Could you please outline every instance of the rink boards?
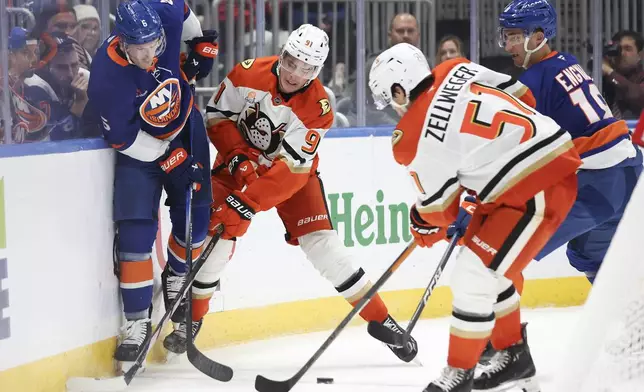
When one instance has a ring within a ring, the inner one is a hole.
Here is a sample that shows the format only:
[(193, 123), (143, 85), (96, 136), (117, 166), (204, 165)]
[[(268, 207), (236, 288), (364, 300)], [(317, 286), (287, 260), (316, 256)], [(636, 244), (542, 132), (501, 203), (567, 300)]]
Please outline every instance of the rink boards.
[[(111, 213), (114, 151), (106, 148), (103, 140), (85, 140), (28, 146), (0, 147), (0, 391), (64, 391), (64, 383), (68, 376), (108, 376), (112, 369), (111, 357), (121, 321), (118, 283), (112, 272), (112, 250), (113, 232)], [(236, 254), (225, 273), (198, 341), (200, 347), (205, 348), (282, 335), (330, 329), (349, 311), (349, 307), (328, 282), (320, 277), (298, 248), (285, 244), (283, 226), (274, 210), (256, 215), (247, 235), (239, 241)], [(390, 145), (391, 128), (363, 129), (332, 130), (319, 149), (321, 175), (327, 195), (329, 213), (341, 238), (355, 256), (355, 261), (375, 281), (411, 239), (408, 229), (407, 205), (415, 199), (406, 171), (393, 161)], [(527, 269), (523, 304), (530, 307), (570, 306), (582, 304), (590, 287), (584, 278), (569, 265), (561, 249), (539, 263), (535, 262)], [(445, 245), (416, 250), (385, 286), (383, 296), (392, 314), (403, 321), (411, 315), (441, 256)], [(447, 286), (451, 270), (450, 263), (423, 317), (436, 317), (450, 314), (451, 294)], [(158, 287), (169, 228), (168, 215), (164, 208), (155, 253), (155, 291)], [(158, 295), (155, 302), (156, 318), (164, 305)], [(152, 359), (162, 359), (162, 350), (156, 345)]]

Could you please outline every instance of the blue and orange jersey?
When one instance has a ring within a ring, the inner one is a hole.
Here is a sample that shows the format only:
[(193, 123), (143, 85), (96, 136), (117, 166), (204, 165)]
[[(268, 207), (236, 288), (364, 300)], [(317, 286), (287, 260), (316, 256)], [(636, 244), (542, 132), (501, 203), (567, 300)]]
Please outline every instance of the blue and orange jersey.
[(553, 51), (539, 62), (531, 66), (518, 79), (531, 90), (536, 100), (536, 109), (541, 113), (552, 118), (558, 125), (571, 134), (578, 151), (584, 162), (582, 169), (599, 169), (621, 165), (628, 166), (641, 164), (641, 155), (631, 142), (629, 130), (625, 122), (614, 118), (608, 105), (591, 78), (580, 65), (572, 54)]
[(122, 151), (130, 147), (136, 139), (140, 130), (158, 139), (171, 140), (182, 130), (190, 114), (193, 104), (193, 96), (188, 82), (182, 74), (180, 67), (180, 48), (184, 22), (190, 13), (190, 9), (185, 5), (183, 0), (164, 1), (160, 0), (150, 0), (149, 4), (155, 9), (161, 18), (166, 38), (166, 47), (163, 53), (159, 55), (152, 69), (145, 70), (129, 63), (119, 46), (119, 38), (114, 35), (108, 38), (98, 50), (92, 62), (91, 75), (88, 91), (89, 97), (101, 118), (104, 136), (111, 146)]

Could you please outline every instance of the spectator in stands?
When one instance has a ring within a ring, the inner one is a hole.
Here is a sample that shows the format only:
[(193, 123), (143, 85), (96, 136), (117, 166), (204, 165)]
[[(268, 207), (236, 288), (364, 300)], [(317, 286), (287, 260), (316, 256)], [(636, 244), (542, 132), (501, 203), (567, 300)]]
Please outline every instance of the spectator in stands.
[(29, 100), (36, 103), (38, 107), (43, 108), (49, 116), (48, 127), (48, 135), (50, 140), (60, 140), (84, 137), (84, 130), (82, 126), (82, 116), (88, 101), (87, 92), (89, 77), (89, 72), (81, 68), (77, 51), (75, 47), (78, 43), (72, 38), (64, 34), (59, 33), (43, 34), (44, 42), (41, 65), (33, 77), (26, 79), (26, 95)]
[(602, 65), (604, 93), (614, 116), (618, 118), (638, 118), (644, 108), (644, 39), (641, 34), (633, 31), (619, 31), (612, 39), (612, 49), (604, 50), (604, 59)]
[[(74, 9), (68, 6), (63, 2), (56, 2), (54, 3), (47, 3), (42, 6), (36, 16), (36, 25), (32, 32), (33, 36), (38, 38), (41, 42), (41, 44), (47, 40), (45, 34), (65, 34), (72, 37), (76, 32), (78, 24)], [(87, 51), (83, 50), (79, 50), (79, 61), (84, 68), (88, 69), (91, 62), (91, 57)]]
[(84, 50), (89, 61), (91, 64), (91, 59), (95, 54), (99, 45), (101, 21), (98, 13), (95, 7), (91, 5), (81, 4), (73, 6), (77, 21), (77, 26), (72, 36), (81, 46)]
[(463, 43), (460, 38), (454, 35), (447, 35), (442, 38), (439, 42), (436, 57), (436, 65), (453, 58), (461, 57), (465, 57), (463, 47)]
[(401, 13), (396, 15), (395, 15), (390, 24), (389, 31), (389, 47), (390, 47), (403, 42), (419, 47), (420, 43), (420, 33), (417, 19), (414, 15), (407, 13)]
[[(408, 13), (401, 13), (394, 16), (391, 21), (388, 34), (389, 40), (389, 47), (404, 42), (414, 45), (418, 47), (420, 44), (420, 32), (418, 22), (415, 16)], [(345, 87), (336, 82), (337, 78), (334, 78), (329, 86), (334, 92), (338, 101), (337, 110), (345, 115), (354, 126), (356, 124), (357, 116), (357, 76), (354, 70), (348, 80), (349, 84)], [(395, 125), (399, 122), (399, 117), (390, 105), (381, 111), (376, 109), (365, 79), (364, 85), (366, 101), (366, 125), (370, 126), (377, 125)], [(365, 78), (367, 78), (372, 65), (379, 53), (373, 53), (366, 58), (365, 71)]]
[[(12, 142), (17, 143), (28, 141), (39, 140), (42, 136), (46, 127), (48, 118), (46, 113), (35, 105), (31, 104), (25, 97), (25, 79), (32, 76), (38, 59), (38, 44), (37, 40), (29, 38), (27, 30), (20, 27), (15, 27), (10, 31), (8, 46), (9, 51), (8, 58), (9, 62), (8, 79), (11, 97)], [(0, 143), (5, 142), (4, 127), (0, 125)], [(2, 91), (2, 75), (0, 75), (0, 100), (3, 96)]]
[(39, 37), (45, 32), (52, 33), (64, 33), (68, 35), (72, 35), (76, 29), (77, 23), (76, 16), (72, 8), (63, 3), (49, 3), (43, 5), (37, 13), (36, 16), (36, 24), (33, 31), (34, 36)]

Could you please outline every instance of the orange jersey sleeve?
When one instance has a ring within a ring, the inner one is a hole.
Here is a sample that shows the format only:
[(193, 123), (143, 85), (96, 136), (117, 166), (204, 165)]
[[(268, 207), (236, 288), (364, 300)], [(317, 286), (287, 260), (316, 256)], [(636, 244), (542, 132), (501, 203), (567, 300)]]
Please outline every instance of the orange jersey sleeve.
[(243, 110), (244, 102), (236, 86), (243, 85), (246, 76), (241, 63), (236, 65), (233, 69), (222, 82), (215, 93), (211, 98), (206, 108), (206, 121), (208, 137), (217, 150), (222, 156), (227, 157), (232, 151), (246, 146), (246, 141), (238, 129), (237, 124), (237, 120), (240, 113)]

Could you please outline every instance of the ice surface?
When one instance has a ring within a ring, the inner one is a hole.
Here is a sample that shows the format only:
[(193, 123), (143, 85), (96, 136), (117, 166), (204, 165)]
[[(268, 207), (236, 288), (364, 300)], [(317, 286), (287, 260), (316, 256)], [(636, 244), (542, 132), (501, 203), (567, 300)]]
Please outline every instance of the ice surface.
[[(446, 361), (449, 326), (449, 318), (422, 320), (418, 323), (413, 334), (418, 341), (420, 350), (418, 358), (422, 364), (405, 364), (398, 360), (389, 349), (369, 336), (364, 325), (348, 329), (344, 332), (292, 390), (297, 391), (325, 392), (410, 391), (420, 392), (434, 377), (438, 376)], [(148, 392), (243, 391), (254, 391), (254, 380), (257, 373), (276, 380), (288, 379), (300, 368), (326, 338), (330, 332), (303, 334), (211, 350), (207, 354), (212, 358), (231, 366), (236, 371), (233, 379), (226, 384), (208, 378), (197, 371), (183, 358), (176, 364), (168, 364), (151, 367), (133, 381), (128, 391), (135, 392)], [(521, 318), (528, 323), (528, 337), (543, 392), (551, 391), (559, 355), (563, 352), (565, 343), (561, 341), (576, 320), (580, 308), (525, 310)], [(316, 384), (316, 377), (334, 377), (334, 384)]]

